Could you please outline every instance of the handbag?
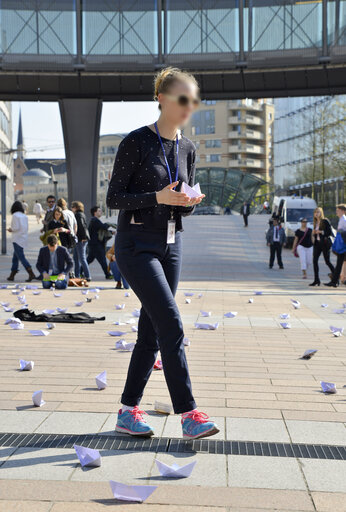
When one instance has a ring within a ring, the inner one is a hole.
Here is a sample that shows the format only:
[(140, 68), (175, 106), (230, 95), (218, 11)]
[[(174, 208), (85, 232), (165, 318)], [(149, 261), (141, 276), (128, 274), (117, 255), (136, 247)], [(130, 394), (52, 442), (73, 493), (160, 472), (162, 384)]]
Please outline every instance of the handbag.
[(305, 231), (303, 236), (299, 241), (294, 251), (294, 256), (298, 258), (299, 256), (298, 251), (297, 253), (297, 249), (298, 247), (305, 238), (308, 232), (309, 228), (308, 227)]
[(341, 232), (338, 232), (335, 238), (334, 242), (332, 246), (332, 251), (336, 254), (342, 254), (346, 252), (346, 244), (344, 240)]

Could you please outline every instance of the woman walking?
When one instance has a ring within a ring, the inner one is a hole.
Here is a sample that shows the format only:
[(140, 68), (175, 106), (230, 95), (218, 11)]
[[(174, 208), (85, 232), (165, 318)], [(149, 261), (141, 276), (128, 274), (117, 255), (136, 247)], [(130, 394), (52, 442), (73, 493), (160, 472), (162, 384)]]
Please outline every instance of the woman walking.
[(77, 223), (77, 238), (78, 240), (74, 249), (75, 278), (79, 278), (81, 269), (82, 268), (84, 276), (87, 281), (91, 281), (90, 273), (89, 268), (87, 261), (86, 254), (86, 250), (89, 238), (89, 233), (88, 231), (86, 217), (84, 213), (84, 206), (82, 202), (78, 201), (73, 201), (71, 207), (76, 219)]
[(24, 250), (27, 245), (28, 231), (28, 219), (24, 212), (24, 204), (20, 201), (15, 201), (12, 205), (11, 210), (12, 218), (11, 225), (7, 230), (12, 233), (13, 252), (11, 272), (7, 280), (10, 281), (14, 281), (15, 276), (19, 270), (19, 261), (20, 261), (28, 273), (29, 277), (25, 282), (29, 282), (36, 278), (35, 274), (33, 273), (32, 268), (25, 256)]
[(300, 259), (300, 263), (303, 276), (302, 277), (303, 279), (307, 279), (307, 269), (312, 263), (313, 248), (312, 235), (312, 229), (307, 227), (307, 219), (305, 218), (300, 219), (301, 223), (301, 229), (296, 230), (293, 245), (292, 251), (294, 255)]
[(331, 240), (332, 232), (331, 224), (328, 219), (324, 217), (324, 213), (322, 207), (318, 207), (314, 210), (313, 223), (313, 229), (312, 233), (313, 241), (313, 255), (314, 277), (314, 281), (308, 286), (320, 286), (319, 271), (319, 267), (318, 262), (319, 258), (322, 253), (326, 264), (329, 268), (331, 272), (330, 276), (331, 278), (334, 271), (334, 267), (330, 261), (330, 251), (332, 244)]
[(138, 337), (131, 359), (116, 426), (116, 431), (142, 436), (154, 435), (153, 429), (146, 423), (138, 406), (142, 398), (145, 386), (152, 372), (158, 350), (160, 349), (164, 373), (175, 413), (182, 415), (183, 438), (192, 439), (213, 435), (219, 431), (216, 424), (208, 419), (207, 415), (197, 410), (192, 390), (183, 342), (184, 334), (181, 318), (174, 297), (178, 285), (181, 262), (182, 241), (181, 237), (182, 225), (181, 217), (192, 213), (194, 205), (200, 203), (204, 195), (191, 199), (184, 193), (180, 192), (181, 182), (194, 185), (195, 163), (195, 148), (192, 142), (180, 134), (179, 128), (187, 122), (198, 104), (198, 84), (193, 76), (175, 68), (168, 68), (161, 71), (155, 79), (155, 99), (159, 102), (160, 116), (154, 125), (144, 126), (132, 132), (121, 142), (116, 158), (107, 198), (108, 207), (120, 210), (115, 245), (115, 257), (121, 273), (139, 298), (142, 304), (138, 327)]

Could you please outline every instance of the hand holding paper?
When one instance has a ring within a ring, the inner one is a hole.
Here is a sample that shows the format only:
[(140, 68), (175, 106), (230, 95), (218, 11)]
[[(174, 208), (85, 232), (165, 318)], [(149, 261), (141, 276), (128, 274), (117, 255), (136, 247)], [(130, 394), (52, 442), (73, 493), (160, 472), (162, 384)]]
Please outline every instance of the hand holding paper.
[(189, 198), (197, 198), (201, 196), (202, 194), (201, 192), (199, 183), (196, 184), (192, 187), (190, 187), (187, 183), (183, 182), (181, 188), (181, 192), (186, 194)]

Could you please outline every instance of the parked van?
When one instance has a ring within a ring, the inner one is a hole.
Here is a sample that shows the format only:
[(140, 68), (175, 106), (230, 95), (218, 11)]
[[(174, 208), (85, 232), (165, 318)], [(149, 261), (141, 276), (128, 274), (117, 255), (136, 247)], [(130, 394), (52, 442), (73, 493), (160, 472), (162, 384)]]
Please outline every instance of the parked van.
[(300, 218), (307, 218), (308, 222), (308, 227), (313, 228), (313, 213), (317, 205), (314, 199), (306, 197), (298, 196), (275, 196), (272, 207), (272, 214), (280, 216), (287, 239), (287, 246), (291, 247), (293, 243), (295, 231), (300, 227)]

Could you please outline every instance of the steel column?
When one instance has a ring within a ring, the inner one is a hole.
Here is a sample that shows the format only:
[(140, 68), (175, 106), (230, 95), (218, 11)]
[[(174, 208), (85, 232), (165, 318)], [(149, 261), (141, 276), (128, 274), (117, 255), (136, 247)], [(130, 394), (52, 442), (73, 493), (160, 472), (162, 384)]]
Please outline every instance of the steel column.
[(239, 0), (239, 9), (238, 7), (239, 15), (239, 59), (240, 63), (243, 63), (245, 59), (244, 58), (244, 0)]
[(82, 15), (81, 4), (81, 0), (76, 0), (76, 34), (77, 42), (76, 40), (77, 60), (77, 65), (83, 64), (82, 63)]
[(162, 65), (163, 60), (162, 49), (162, 0), (157, 0), (157, 13), (158, 33), (158, 63)]
[(322, 5), (322, 12), (323, 16), (322, 21), (322, 45), (323, 57), (328, 57), (328, 24), (327, 26), (328, 20), (327, 18), (328, 14), (328, 5), (327, 0), (323, 0)]

